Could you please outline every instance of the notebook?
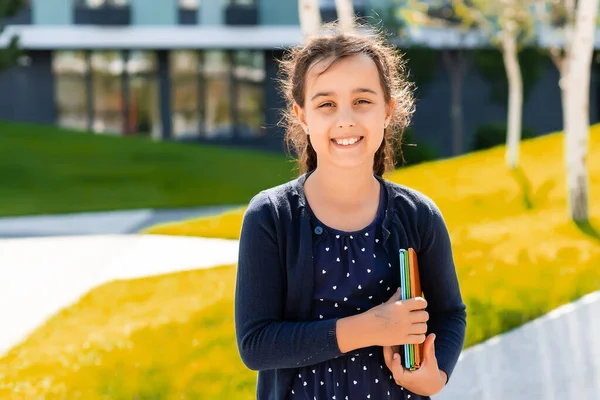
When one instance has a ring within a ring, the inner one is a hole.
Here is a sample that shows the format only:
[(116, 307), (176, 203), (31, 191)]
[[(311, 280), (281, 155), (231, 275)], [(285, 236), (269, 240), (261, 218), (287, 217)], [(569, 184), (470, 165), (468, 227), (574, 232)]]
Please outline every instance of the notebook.
[[(418, 264), (417, 255), (413, 248), (407, 249), (400, 249), (399, 253), (400, 263), (401, 299), (405, 300), (416, 297), (424, 297), (421, 289)], [(415, 344), (405, 344), (403, 346), (405, 368), (412, 371), (420, 368), (423, 351), (423, 344), (413, 345)]]

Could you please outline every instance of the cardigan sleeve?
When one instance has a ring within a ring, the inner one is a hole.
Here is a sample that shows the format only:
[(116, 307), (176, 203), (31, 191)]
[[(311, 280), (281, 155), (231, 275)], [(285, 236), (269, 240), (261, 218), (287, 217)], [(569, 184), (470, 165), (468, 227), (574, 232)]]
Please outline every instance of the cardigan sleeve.
[(454, 262), (450, 238), (445, 222), (437, 205), (432, 200), (427, 199), (426, 211), (428, 223), (423, 224), (429, 228), (422, 233), (422, 248), (418, 255), (422, 289), (424, 296), (428, 303), (427, 310), (429, 314), (428, 333), (436, 333), (435, 350), (439, 368), (447, 374), (449, 380), (463, 348), (466, 328), (466, 307), (462, 298)]
[(242, 360), (247, 367), (253, 370), (263, 370), (300, 367), (315, 364), (341, 355), (336, 336), (336, 319), (306, 322), (284, 321), (284, 311), (286, 280), (285, 267), (280, 258), (274, 206), (264, 191), (252, 199), (244, 216), (240, 236), (234, 307), (237, 346)]

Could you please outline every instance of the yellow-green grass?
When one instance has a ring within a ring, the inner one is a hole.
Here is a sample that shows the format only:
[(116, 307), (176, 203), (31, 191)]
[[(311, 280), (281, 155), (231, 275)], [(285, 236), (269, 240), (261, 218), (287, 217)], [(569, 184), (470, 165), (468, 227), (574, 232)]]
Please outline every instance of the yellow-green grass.
[(80, 299), (78, 303), (60, 312), (37, 330), (22, 344), (12, 349), (0, 362), (0, 400), (64, 399), (80, 399), (89, 400), (178, 399), (253, 399), (256, 373), (246, 369), (237, 354), (232, 316), (235, 273), (235, 266), (223, 266), (213, 269), (182, 272), (141, 279), (112, 282), (99, 287)]
[[(237, 353), (232, 317), (236, 266), (224, 266), (216, 269), (178, 273), (136, 280), (112, 282), (95, 289), (73, 306), (61, 311), (0, 361), (0, 398), (13, 399), (237, 399), (253, 399), (256, 374), (243, 366)], [(503, 147), (452, 159), (418, 166), (389, 174), (387, 178), (421, 190), (434, 199), (443, 211), (451, 233), (463, 296), (468, 308), (467, 347), (512, 328), (600, 287), (600, 210), (594, 206), (600, 194), (600, 155), (600, 128), (594, 127), (591, 136), (589, 161), (592, 214), (591, 225), (578, 228), (567, 219), (561, 135), (554, 135), (523, 143), (521, 151), (521, 175), (508, 173), (503, 163)], [(167, 226), (172, 234), (238, 237), (243, 209), (221, 216)], [(530, 189), (522, 190), (527, 180)]]
[(238, 239), (241, 226), (241, 220), (246, 207), (241, 207), (214, 216), (200, 217), (192, 220), (180, 221), (159, 224), (145, 229), (139, 233), (181, 236), (194, 236), (215, 238)]

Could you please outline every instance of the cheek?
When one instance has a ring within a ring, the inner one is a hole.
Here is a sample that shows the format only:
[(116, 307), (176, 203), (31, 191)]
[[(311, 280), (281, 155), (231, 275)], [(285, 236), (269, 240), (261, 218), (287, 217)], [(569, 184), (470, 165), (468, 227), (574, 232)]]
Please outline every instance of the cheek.
[(310, 129), (310, 136), (312, 145), (316, 149), (323, 146), (323, 144), (329, 140), (329, 131), (330, 127), (326, 119), (318, 115), (314, 114), (310, 116), (307, 116), (307, 125)]
[(374, 153), (378, 151), (381, 146), (384, 140), (384, 136), (382, 131), (381, 133), (372, 135), (373, 139), (369, 144), (370, 152)]
[(385, 134), (383, 124), (378, 120), (371, 120), (369, 126), (368, 130), (369, 136), (370, 139), (371, 137), (371, 142), (373, 142), (378, 148), (382, 141), (383, 141), (384, 135)]
[(315, 128), (315, 130), (321, 130), (326, 129), (331, 117), (325, 113), (321, 112), (322, 113), (316, 112), (307, 112), (306, 117), (307, 124)]
[(310, 134), (308, 138), (314, 150), (318, 153), (328, 145), (327, 140), (328, 142), (328, 135), (326, 130), (316, 124), (310, 125)]
[(321, 152), (326, 151), (330, 143), (329, 142), (329, 138), (325, 133), (321, 132), (316, 133), (314, 134), (311, 132), (310, 140), (313, 148), (317, 154)]

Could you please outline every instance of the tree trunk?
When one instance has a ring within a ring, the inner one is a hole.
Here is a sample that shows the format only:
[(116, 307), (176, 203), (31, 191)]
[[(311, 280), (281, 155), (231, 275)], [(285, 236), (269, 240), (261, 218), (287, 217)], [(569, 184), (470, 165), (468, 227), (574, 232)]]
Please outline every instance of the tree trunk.
[(453, 71), (452, 78), (452, 95), (451, 114), (453, 130), (452, 149), (453, 156), (461, 155), (463, 151), (463, 123), (462, 100), (462, 77), (455, 71)]
[(508, 167), (512, 169), (517, 167), (519, 156), (519, 146), (521, 138), (522, 124), (523, 88), (522, 77), (517, 53), (516, 32), (510, 29), (506, 29), (503, 33), (502, 44), (503, 58), (508, 80), (509, 90), (507, 134), (507, 142), (505, 160)]
[(319, 0), (298, 0), (299, 12), (299, 17), (300, 21), (301, 29), (305, 37), (317, 34), (321, 26), (322, 22), (319, 5)]
[(463, 124), (462, 93), (464, 77), (466, 70), (467, 62), (467, 54), (462, 50), (443, 50), (444, 63), (450, 72), (451, 80), (451, 98), (450, 111), (452, 123), (452, 155), (455, 156), (462, 154), (463, 150), (463, 137), (464, 139)]
[(567, 108), (568, 96), (567, 97), (568, 92), (567, 81), (566, 83), (567, 78), (566, 73), (561, 71), (561, 78), (560, 78), (563, 83), (560, 87), (561, 97), (561, 103), (562, 101), (561, 107), (563, 119), (563, 130), (565, 134), (566, 139), (566, 132), (570, 130), (568, 129), (569, 121)]
[(589, 106), (590, 74), (595, 32), (595, 25), (598, 9), (598, 0), (579, 0), (577, 5), (575, 25), (569, 52), (570, 56), (564, 61), (568, 63), (567, 70), (566, 101), (565, 158), (567, 173), (568, 204), (570, 216), (575, 222), (583, 222), (588, 220), (588, 189), (587, 158), (589, 134)]
[(336, 9), (338, 18), (340, 26), (343, 32), (352, 32), (354, 29), (354, 20), (355, 16), (354, 9), (353, 0), (335, 0)]

